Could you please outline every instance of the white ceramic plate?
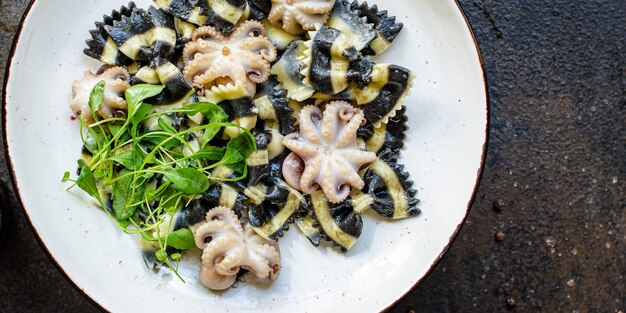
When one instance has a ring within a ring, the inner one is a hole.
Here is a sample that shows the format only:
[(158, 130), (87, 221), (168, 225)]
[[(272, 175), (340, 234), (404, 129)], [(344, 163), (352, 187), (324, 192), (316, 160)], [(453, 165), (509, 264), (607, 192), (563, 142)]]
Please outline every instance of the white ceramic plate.
[[(370, 1), (395, 14), (406, 26), (393, 46), (380, 60), (408, 67), (417, 74), (414, 88), (407, 102), (410, 125), (409, 138), (403, 160), (419, 191), (421, 216), (389, 224), (370, 215), (364, 217), (364, 233), (356, 245), (346, 256), (325, 248), (315, 249), (294, 226), (280, 242), (284, 267), (279, 279), (271, 285), (243, 284), (224, 293), (212, 293), (197, 282), (198, 261), (183, 265), (182, 274), (188, 279), (186, 284), (173, 277), (155, 275), (144, 266), (135, 238), (121, 233), (102, 212), (93, 206), (81, 191), (68, 192), (60, 181), (64, 171), (74, 169), (81, 145), (76, 123), (68, 107), (73, 79), (80, 79), (85, 69), (97, 70), (99, 63), (81, 54), (92, 23), (121, 5), (123, 0), (34, 0), (19, 32), (10, 64), (5, 91), (5, 136), (10, 165), (21, 202), (36, 232), (49, 253), (76, 286), (102, 307), (112, 311), (170, 312), (223, 311), (327, 312), (331, 311), (366, 312), (380, 311), (399, 299), (426, 276), (447, 249), (465, 218), (479, 180), (484, 159), (488, 113), (485, 82), (479, 54), (470, 30), (456, 2), (452, 0), (420, 0)], [(136, 1), (141, 8), (150, 5), (149, 0)]]

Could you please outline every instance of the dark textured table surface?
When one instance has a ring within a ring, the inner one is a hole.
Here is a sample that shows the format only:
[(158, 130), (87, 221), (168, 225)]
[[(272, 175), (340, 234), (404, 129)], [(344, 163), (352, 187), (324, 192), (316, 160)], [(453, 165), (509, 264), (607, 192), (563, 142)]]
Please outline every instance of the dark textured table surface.
[[(461, 4), (471, 24), (483, 55), (488, 78), (491, 113), (490, 142), (484, 175), (470, 215), (457, 240), (438, 267), (424, 282), (393, 308), (391, 312), (495, 312), (509, 310), (523, 312), (626, 312), (626, 0), (570, 0), (480, 1), (461, 0)], [(0, 169), (2, 201), (3, 228), (7, 233), (0, 247), (0, 312), (89, 312), (98, 310), (74, 290), (57, 270), (38, 244), (15, 200), (6, 167), (3, 160)], [(22, 0), (0, 0), (0, 74), (4, 73), (6, 59), (21, 16), (29, 2)], [(496, 209), (493, 203), (499, 201), (505, 206)]]

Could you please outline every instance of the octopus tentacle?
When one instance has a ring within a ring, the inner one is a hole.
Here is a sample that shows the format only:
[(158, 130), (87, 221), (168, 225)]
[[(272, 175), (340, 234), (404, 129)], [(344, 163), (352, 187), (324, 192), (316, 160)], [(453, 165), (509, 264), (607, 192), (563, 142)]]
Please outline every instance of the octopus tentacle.
[(265, 36), (265, 28), (261, 22), (257, 21), (249, 20), (239, 25), (235, 31), (229, 36), (230, 40), (235, 41), (249, 38), (250, 37), (258, 37)]
[(212, 240), (210, 244), (206, 245), (203, 249), (202, 260), (203, 265), (210, 264), (216, 265), (223, 261), (227, 254), (231, 252), (233, 246), (237, 247), (239, 242), (239, 238), (235, 235), (229, 235), (231, 234)]
[(213, 64), (217, 59), (215, 55), (209, 54), (199, 55), (195, 56), (191, 59), (189, 61), (184, 69), (183, 74), (187, 80), (193, 81), (195, 77), (210, 69), (213, 65)]
[(105, 69), (99, 76), (102, 78), (108, 78), (113, 80), (120, 79), (127, 80), (128, 74), (128, 70), (123, 67), (112, 67)]
[(201, 225), (196, 231), (194, 238), (194, 241), (197, 247), (201, 248), (205, 248), (209, 242), (216, 240), (215, 235), (218, 234), (225, 229), (229, 229), (232, 225), (230, 223), (223, 221), (215, 221), (214, 223)]
[(278, 242), (274, 241), (269, 241), (262, 237), (258, 235), (255, 229), (250, 224), (246, 224), (245, 231), (245, 237), (248, 242), (252, 243), (252, 250), (259, 256), (266, 260), (269, 267), (270, 267), (269, 276), (270, 280), (275, 280), (278, 276), (280, 272), (281, 268), (281, 259)]
[(269, 276), (272, 270), (269, 264), (268, 259), (264, 256), (259, 254), (257, 249), (255, 249), (255, 253), (251, 254), (245, 261), (242, 261), (241, 267), (245, 268), (254, 273), (257, 277), (261, 278), (265, 278)]
[(323, 113), (323, 118), (321, 126), (322, 135), (325, 142), (331, 143), (335, 141), (334, 139), (340, 128), (342, 123), (340, 119), (337, 119), (337, 116), (339, 116), (339, 112), (343, 107), (347, 106), (352, 107), (346, 102), (337, 101), (327, 105)]
[(219, 42), (226, 41), (227, 39), (226, 38), (219, 30), (212, 26), (203, 26), (196, 29), (193, 34), (192, 37), (192, 41), (196, 41), (200, 39), (209, 40), (213, 40)]
[(280, 272), (281, 268), (280, 258), (280, 254), (277, 249), (273, 246), (266, 244), (261, 248), (256, 251), (265, 258), (268, 262), (269, 268), (270, 266), (269, 278), (273, 280), (277, 278)]
[(321, 186), (332, 186), (323, 190), (327, 198), (333, 203), (338, 203), (344, 201), (348, 196), (350, 192), (350, 185), (361, 185), (357, 182), (347, 183), (347, 177), (343, 180), (342, 175), (345, 175), (346, 171), (349, 171), (350, 167), (346, 168), (341, 168), (337, 159), (326, 160), (326, 165), (320, 174), (319, 180)]
[(326, 106), (326, 110), (324, 112), (324, 122), (322, 125), (322, 129), (324, 137), (327, 142), (331, 142), (338, 148), (343, 148), (354, 142), (352, 137), (358, 130), (365, 121), (363, 112), (359, 109), (352, 107), (348, 102), (342, 101), (335, 101)]
[(239, 224), (239, 220), (236, 214), (232, 210), (228, 208), (223, 206), (218, 207), (214, 208), (207, 213), (205, 219), (214, 221), (215, 220), (224, 221), (236, 230), (241, 231), (243, 230), (242, 226)]
[[(359, 168), (355, 168), (359, 164), (354, 164), (347, 159), (346, 158), (342, 159), (337, 157), (336, 162), (341, 164), (338, 167), (340, 176), (345, 179), (345, 183), (350, 184), (353, 188), (361, 190), (364, 186), (364, 182), (358, 172)], [(353, 170), (348, 170), (352, 168)], [(372, 156), (375, 158), (375, 155)]]
[(193, 41), (188, 43), (184, 48), (182, 56), (184, 61), (188, 62), (192, 60), (196, 57), (198, 53), (202, 55), (221, 49), (222, 45), (217, 42), (209, 40), (198, 39), (197, 41)]
[[(282, 25), (282, 28), (289, 33), (296, 35), (297, 35), (301, 34), (305, 32), (305, 30), (302, 25), (300, 25), (298, 20), (296, 16), (292, 14), (292, 15), (283, 16), (278, 22), (272, 22), (272, 23), (280, 25)], [(271, 14), (270, 17), (272, 16)]]
[(236, 275), (239, 271), (242, 264), (247, 256), (245, 247), (239, 246), (238, 245), (233, 250), (232, 246), (225, 254), (223, 258), (217, 263), (215, 268), (217, 272), (223, 275)]
[(290, 134), (283, 139), (283, 142), (286, 147), (291, 150), (296, 150), (300, 152), (299, 156), (304, 159), (307, 160), (313, 157), (317, 154), (319, 149), (313, 144), (312, 144), (307, 141), (301, 140), (299, 134)]
[(230, 288), (235, 282), (237, 278), (237, 275), (222, 275), (216, 271), (214, 263), (208, 263), (202, 265), (199, 275), (200, 280), (203, 285), (210, 289), (215, 290), (224, 290)]
[[(307, 30), (311, 30), (315, 29), (317, 25), (324, 24), (329, 18), (328, 14), (314, 13), (310, 12), (298, 11), (293, 14), (294, 18), (301, 27), (302, 29)], [(310, 11), (319, 11), (321, 10), (313, 9)]]
[(223, 237), (213, 241), (211, 245), (204, 248), (201, 259), (202, 259), (202, 266), (200, 274), (200, 278), (202, 283), (209, 288), (215, 290), (223, 290), (228, 288), (235, 282), (237, 272), (231, 273), (221, 270), (227, 274), (218, 272), (218, 268), (232, 247), (238, 245), (238, 238), (231, 236)]
[(267, 62), (257, 60), (259, 59), (254, 58), (255, 54), (251, 52), (245, 52), (240, 54), (243, 58), (240, 62), (244, 68), (247, 74), (248, 79), (256, 83), (261, 83), (265, 81), (269, 78), (270, 72), (270, 64)]
[(356, 165), (355, 169), (359, 170), (362, 165), (370, 163), (376, 160), (376, 153), (369, 151), (364, 151), (356, 149), (340, 149), (335, 153), (339, 156), (346, 160), (350, 160), (352, 164)]
[[(221, 58), (215, 60), (207, 71), (200, 75), (193, 76), (193, 84), (199, 88), (209, 86), (213, 83), (220, 85), (223, 85), (246, 81), (246, 72), (244, 68), (235, 66), (236, 63), (229, 59)], [(190, 69), (193, 69), (195, 64), (193, 65), (190, 64)], [(225, 79), (221, 82), (218, 80), (222, 78)]]
[(300, 112), (300, 116), (299, 120), (300, 124), (300, 134), (303, 139), (310, 142), (314, 144), (321, 144), (322, 140), (322, 134), (319, 126), (323, 119), (323, 113), (318, 107), (314, 106), (305, 106)]
[(295, 6), (300, 10), (298, 11), (305, 12), (311, 14), (324, 14), (328, 12), (328, 10), (332, 9), (334, 5), (334, 3), (326, 1), (307, 1), (305, 2), (300, 2), (295, 4)]
[(301, 175), (300, 186), (291, 186), (302, 191), (309, 194), (319, 189), (319, 185), (318, 182), (320, 174), (327, 167), (326, 163), (329, 161), (321, 158), (317, 158), (305, 163), (305, 168), (303, 174)]
[(256, 37), (254, 38), (250, 38), (244, 41), (239, 44), (239, 48), (243, 50), (250, 51), (262, 56), (266, 60), (274, 60), (277, 56), (277, 52), (275, 47), (270, 40), (264, 37)]
[(356, 114), (351, 118), (349, 119), (348, 123), (344, 126), (342, 130), (335, 135), (335, 145), (340, 148), (343, 148), (353, 144), (352, 137), (358, 130), (362, 125), (365, 120), (363, 111), (359, 109), (354, 109), (353, 114)]

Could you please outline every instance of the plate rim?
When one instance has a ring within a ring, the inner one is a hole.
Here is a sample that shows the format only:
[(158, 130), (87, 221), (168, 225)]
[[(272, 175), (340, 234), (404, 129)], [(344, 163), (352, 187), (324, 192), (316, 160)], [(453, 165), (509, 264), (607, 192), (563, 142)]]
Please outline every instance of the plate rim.
[(477, 40), (468, 18), (459, 1), (461, 0), (452, 0), (461, 14), (465, 24), (474, 44), (481, 70), (484, 86), (486, 114), (485, 137), (485, 141), (482, 148), (482, 152), (480, 166), (477, 172), (477, 176), (473, 191), (468, 203), (465, 215), (461, 222), (457, 226), (454, 232), (450, 237), (448, 243), (435, 261), (434, 260), (427, 272), (410, 288), (396, 300), (385, 308), (382, 312), (387, 312), (404, 299), (422, 283), (425, 279), (429, 277), (438, 266), (455, 242), (459, 235), (469, 216), (472, 207), (475, 202), (479, 188), (481, 184), (485, 168), (486, 160), (490, 138), (491, 123), (490, 114), (490, 98), (488, 81), (485, 68), (484, 60)]
[[(17, 183), (11, 155), (8, 148), (7, 123), (7, 88), (14, 56), (22, 34), (24, 24), (33, 6), (37, 0), (30, 0), (21, 18), (15, 33), (6, 63), (3, 86), (2, 103), (2, 129), (4, 156), (16, 200), (19, 208), (26, 217), (29, 225), (39, 245), (56, 268), (75, 290), (79, 293), (100, 311), (107, 312), (106, 308), (93, 298), (69, 276), (51, 253), (33, 224), (30, 215), (26, 209), (22, 199), (19, 187)], [(466, 222), (477, 195), (484, 173), (490, 138), (490, 102), (489, 87), (483, 57), (477, 40), (468, 18), (458, 0), (452, 0), (460, 13), (474, 44), (481, 70), (484, 87), (486, 115), (485, 136), (485, 141), (483, 145), (480, 166), (477, 172), (477, 177), (464, 217), (450, 237), (448, 242), (439, 255), (431, 264), (426, 273), (412, 286), (382, 311), (387, 312), (394, 306), (404, 299), (422, 283), (434, 271), (453, 245)]]

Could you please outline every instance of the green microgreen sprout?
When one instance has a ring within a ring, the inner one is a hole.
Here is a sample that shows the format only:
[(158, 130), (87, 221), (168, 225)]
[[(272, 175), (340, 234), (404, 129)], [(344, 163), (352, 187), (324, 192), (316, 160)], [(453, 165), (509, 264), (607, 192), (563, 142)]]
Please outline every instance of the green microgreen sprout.
[[(173, 229), (175, 213), (207, 190), (212, 183), (223, 181), (236, 181), (245, 178), (248, 170), (246, 160), (256, 149), (256, 143), (250, 131), (227, 121), (229, 117), (220, 106), (211, 103), (199, 102), (183, 105), (178, 109), (157, 110), (158, 107), (145, 102), (163, 91), (164, 86), (139, 84), (131, 87), (124, 93), (127, 104), (126, 116), (101, 119), (98, 112), (103, 104), (105, 84), (102, 80), (93, 89), (89, 98), (89, 105), (94, 123), (89, 124), (79, 117), (80, 135), (83, 145), (83, 157), (78, 160), (78, 177), (74, 179), (69, 171), (64, 173), (62, 182), (72, 182), (68, 190), (77, 186), (94, 199), (114, 223), (123, 231), (129, 234), (139, 234), (143, 239), (156, 245), (155, 257), (166, 265), (184, 282), (178, 271), (178, 263), (182, 256), (181, 252), (195, 247), (192, 231), (188, 228)], [(186, 125), (177, 129), (167, 118), (171, 116), (192, 116), (201, 114), (205, 122), (200, 125)], [(214, 138), (226, 127), (234, 127), (241, 130), (241, 135), (228, 141), (225, 145), (210, 145)], [(220, 166), (225, 166), (240, 174), (234, 178), (213, 177), (211, 171)], [(194, 147), (186, 140), (190, 134), (201, 135), (199, 147)], [(146, 123), (154, 126), (145, 127)]]

